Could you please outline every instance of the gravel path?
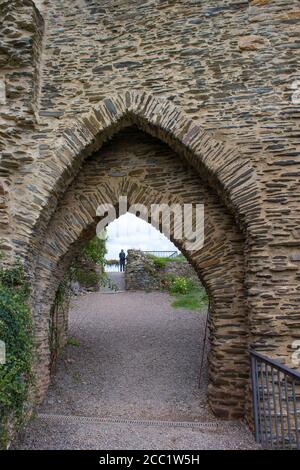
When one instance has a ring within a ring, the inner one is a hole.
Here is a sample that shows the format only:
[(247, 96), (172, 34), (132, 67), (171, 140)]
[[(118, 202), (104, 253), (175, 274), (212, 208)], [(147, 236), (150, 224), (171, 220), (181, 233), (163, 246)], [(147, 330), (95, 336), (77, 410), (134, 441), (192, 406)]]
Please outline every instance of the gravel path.
[(169, 295), (162, 293), (125, 292), (116, 294), (92, 293), (77, 298), (70, 313), (70, 337), (77, 340), (78, 346), (68, 345), (63, 354), (46, 397), (39, 411), (40, 415), (30, 424), (17, 448), (24, 449), (165, 449), (255, 448), (254, 440), (242, 423), (218, 421), (211, 413), (206, 401), (207, 376), (203, 374), (200, 390), (198, 386), (201, 351), (207, 313), (172, 308)]

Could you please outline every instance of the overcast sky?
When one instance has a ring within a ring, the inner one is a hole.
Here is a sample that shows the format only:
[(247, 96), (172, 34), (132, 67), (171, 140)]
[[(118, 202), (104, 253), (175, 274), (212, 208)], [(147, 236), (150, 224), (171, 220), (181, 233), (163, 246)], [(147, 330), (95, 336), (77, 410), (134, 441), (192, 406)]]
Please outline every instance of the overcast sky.
[(108, 239), (107, 242), (107, 251), (106, 259), (118, 259), (119, 253), (122, 247), (126, 253), (128, 249), (132, 248), (147, 251), (166, 251), (170, 250), (174, 251), (178, 251), (176, 247), (162, 234), (150, 224), (130, 213), (126, 213), (108, 225), (107, 230)]

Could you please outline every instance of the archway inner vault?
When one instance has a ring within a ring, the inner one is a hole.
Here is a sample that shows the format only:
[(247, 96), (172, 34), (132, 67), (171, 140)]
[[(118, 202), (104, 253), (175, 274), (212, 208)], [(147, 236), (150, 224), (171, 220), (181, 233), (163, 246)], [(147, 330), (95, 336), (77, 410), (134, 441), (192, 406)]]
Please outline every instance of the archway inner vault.
[(44, 238), (40, 240), (35, 272), (36, 283), (33, 298), (33, 310), (38, 334), (39, 354), (37, 374), (40, 379), (39, 390), (41, 397), (49, 382), (49, 359), (48, 328), (50, 310), (57, 288), (68, 265), (84, 242), (94, 235), (97, 222), (96, 211), (99, 204), (110, 203), (117, 207), (119, 196), (127, 196), (129, 205), (142, 204), (147, 207), (162, 203), (173, 204), (202, 203), (205, 208), (205, 240), (203, 249), (188, 251), (180, 240), (175, 240), (171, 232), (170, 237), (194, 267), (205, 286), (210, 298), (210, 341), (209, 372), (210, 377), (209, 400), (213, 409), (219, 416), (233, 418), (243, 416), (245, 409), (245, 392), (248, 381), (248, 360), (247, 353), (248, 335), (244, 285), (244, 238), (229, 210), (224, 206), (217, 193), (196, 173), (188, 162), (179, 158), (170, 147), (136, 128), (132, 127), (124, 130), (98, 151), (88, 157), (77, 176), (61, 198), (48, 225)]

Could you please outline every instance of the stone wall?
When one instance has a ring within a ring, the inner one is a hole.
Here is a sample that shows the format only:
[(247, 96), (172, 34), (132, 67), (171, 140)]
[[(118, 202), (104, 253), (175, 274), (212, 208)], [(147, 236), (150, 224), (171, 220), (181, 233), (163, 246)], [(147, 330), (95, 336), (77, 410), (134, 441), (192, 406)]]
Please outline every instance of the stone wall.
[(1, 245), (7, 257), (11, 256), (12, 216), (13, 208), (10, 201), (10, 194), (14, 189), (14, 184), (21, 176), (25, 167), (36, 158), (37, 146), (33, 135), (36, 130), (38, 107), (38, 98), (40, 83), (40, 69), (42, 42), (44, 27), (44, 21), (41, 15), (31, 0), (0, 0), (0, 86), (3, 91), (0, 101), (0, 215)]
[[(299, 218), (297, 199), (292, 194), (299, 182), (297, 153), (299, 144), (297, 130), (298, 104), (293, 102), (295, 80), (300, 79), (297, 64), (297, 30), (299, 18), (299, 5), (297, 0), (287, 2), (283, 0), (217, 0), (213, 6), (204, 1), (181, 0), (163, 2), (117, 1), (105, 0), (100, 3), (82, 0), (48, 1), (15, 0), (11, 1), (1, 0), (1, 9), (3, 35), (10, 48), (3, 56), (8, 57), (11, 50), (15, 59), (9, 64), (5, 58), (1, 72), (4, 81), (9, 80), (14, 66), (22, 71), (21, 81), (17, 89), (37, 89), (36, 94), (11, 91), (3, 126), (3, 145), (8, 146), (2, 167), (5, 178), (9, 167), (14, 171), (19, 168), (12, 189), (21, 199), (25, 191), (20, 186), (23, 177), (29, 170), (26, 166), (27, 159), (47, 158), (48, 141), (53, 129), (63, 129), (70, 118), (79, 116), (101, 100), (129, 90), (146, 91), (173, 103), (221, 141), (236, 146), (244, 157), (250, 159), (257, 170), (261, 189), (265, 195), (264, 202), (265, 214), (269, 221), (269, 236), (277, 239), (286, 266), (289, 262), (287, 251), (299, 244), (298, 232)], [(22, 36), (26, 27), (36, 39), (25, 41), (26, 49), (18, 54), (22, 44), (14, 44), (16, 34)], [(33, 104), (36, 110), (36, 122), (32, 113), (29, 127), (27, 118), (23, 120), (23, 111)], [(281, 269), (281, 261), (274, 255), (271, 260), (274, 270)], [(5, 179), (2, 190), (7, 206), (10, 199)], [(28, 82), (22, 70), (24, 59), (30, 67)], [(46, 26), (45, 31), (34, 3), (41, 9)], [(16, 221), (29, 217), (22, 212), (15, 214)], [(44, 34), (42, 61), (38, 59)], [(5, 211), (4, 220), (7, 231), (9, 214)], [(262, 268), (266, 278), (269, 266), (267, 262)], [(7, 249), (11, 239), (7, 236)]]
[(125, 274), (125, 286), (126, 290), (142, 290), (146, 291), (157, 290), (161, 288), (160, 282), (160, 278), (156, 267), (152, 259), (141, 251), (139, 250), (128, 250)]
[(37, 352), (38, 393), (41, 398), (49, 382), (49, 314), (61, 276), (84, 242), (95, 233), (97, 205), (101, 202), (117, 204), (118, 196), (126, 194), (132, 203), (175, 202), (200, 202), (205, 204), (207, 215), (205, 245), (199, 252), (188, 252), (183, 239), (178, 245), (203, 281), (210, 297), (211, 319), (211, 336), (209, 401), (217, 414), (232, 417), (243, 415), (249, 383), (248, 348), (254, 348), (292, 366), (293, 341), (300, 338), (299, 302), (300, 256), (299, 131), (298, 61), (299, 2), (295, 0), (217, 0), (211, 4), (203, 0), (132, 1), (50, 0), (0, 0), (0, 78), (2, 91), (0, 121), (0, 210), (1, 250), (9, 264), (17, 255), (23, 260), (32, 284), (32, 304)]
[(91, 260), (87, 258), (84, 254), (81, 254), (76, 258), (74, 268), (76, 269), (76, 273), (74, 273), (75, 278), (72, 284), (72, 289), (74, 293), (78, 293), (81, 291), (99, 291), (99, 286), (100, 278), (99, 278), (101, 271), (101, 267)]
[(194, 268), (189, 264), (187, 260), (182, 261), (182, 260), (179, 261), (175, 261), (167, 262), (165, 266), (164, 267), (160, 269), (162, 278), (163, 277), (169, 276), (176, 277), (184, 277), (192, 280), (195, 284), (200, 285), (201, 283)]
[(139, 290), (146, 291), (159, 290), (164, 287), (166, 276), (185, 277), (191, 279), (195, 282), (199, 282), (199, 279), (193, 267), (186, 261), (174, 261), (168, 262), (163, 266), (158, 266), (151, 257), (143, 253), (142, 251), (130, 249), (128, 250), (125, 277), (125, 282), (126, 290)]

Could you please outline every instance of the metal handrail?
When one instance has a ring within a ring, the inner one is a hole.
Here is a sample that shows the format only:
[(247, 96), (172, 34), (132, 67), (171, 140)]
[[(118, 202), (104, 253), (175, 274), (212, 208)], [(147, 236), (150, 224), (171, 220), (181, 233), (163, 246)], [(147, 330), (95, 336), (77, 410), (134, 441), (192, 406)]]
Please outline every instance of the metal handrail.
[(300, 436), (299, 432), (300, 424), (300, 411), (299, 407), (300, 397), (300, 373), (275, 360), (255, 351), (250, 351), (251, 363), (251, 372), (254, 424), (256, 441), (262, 444), (263, 447), (276, 449), (295, 448), (300, 450)]
[(143, 250), (143, 253), (148, 254), (150, 254), (159, 257), (174, 257), (178, 255), (178, 252), (173, 250), (163, 250), (159, 251), (153, 250)]
[(286, 374), (291, 376), (300, 380), (300, 372), (294, 369), (292, 369), (276, 360), (268, 357), (262, 354), (252, 350), (250, 352), (251, 356), (252, 356), (256, 357), (269, 364), (277, 369), (278, 369), (285, 372)]

